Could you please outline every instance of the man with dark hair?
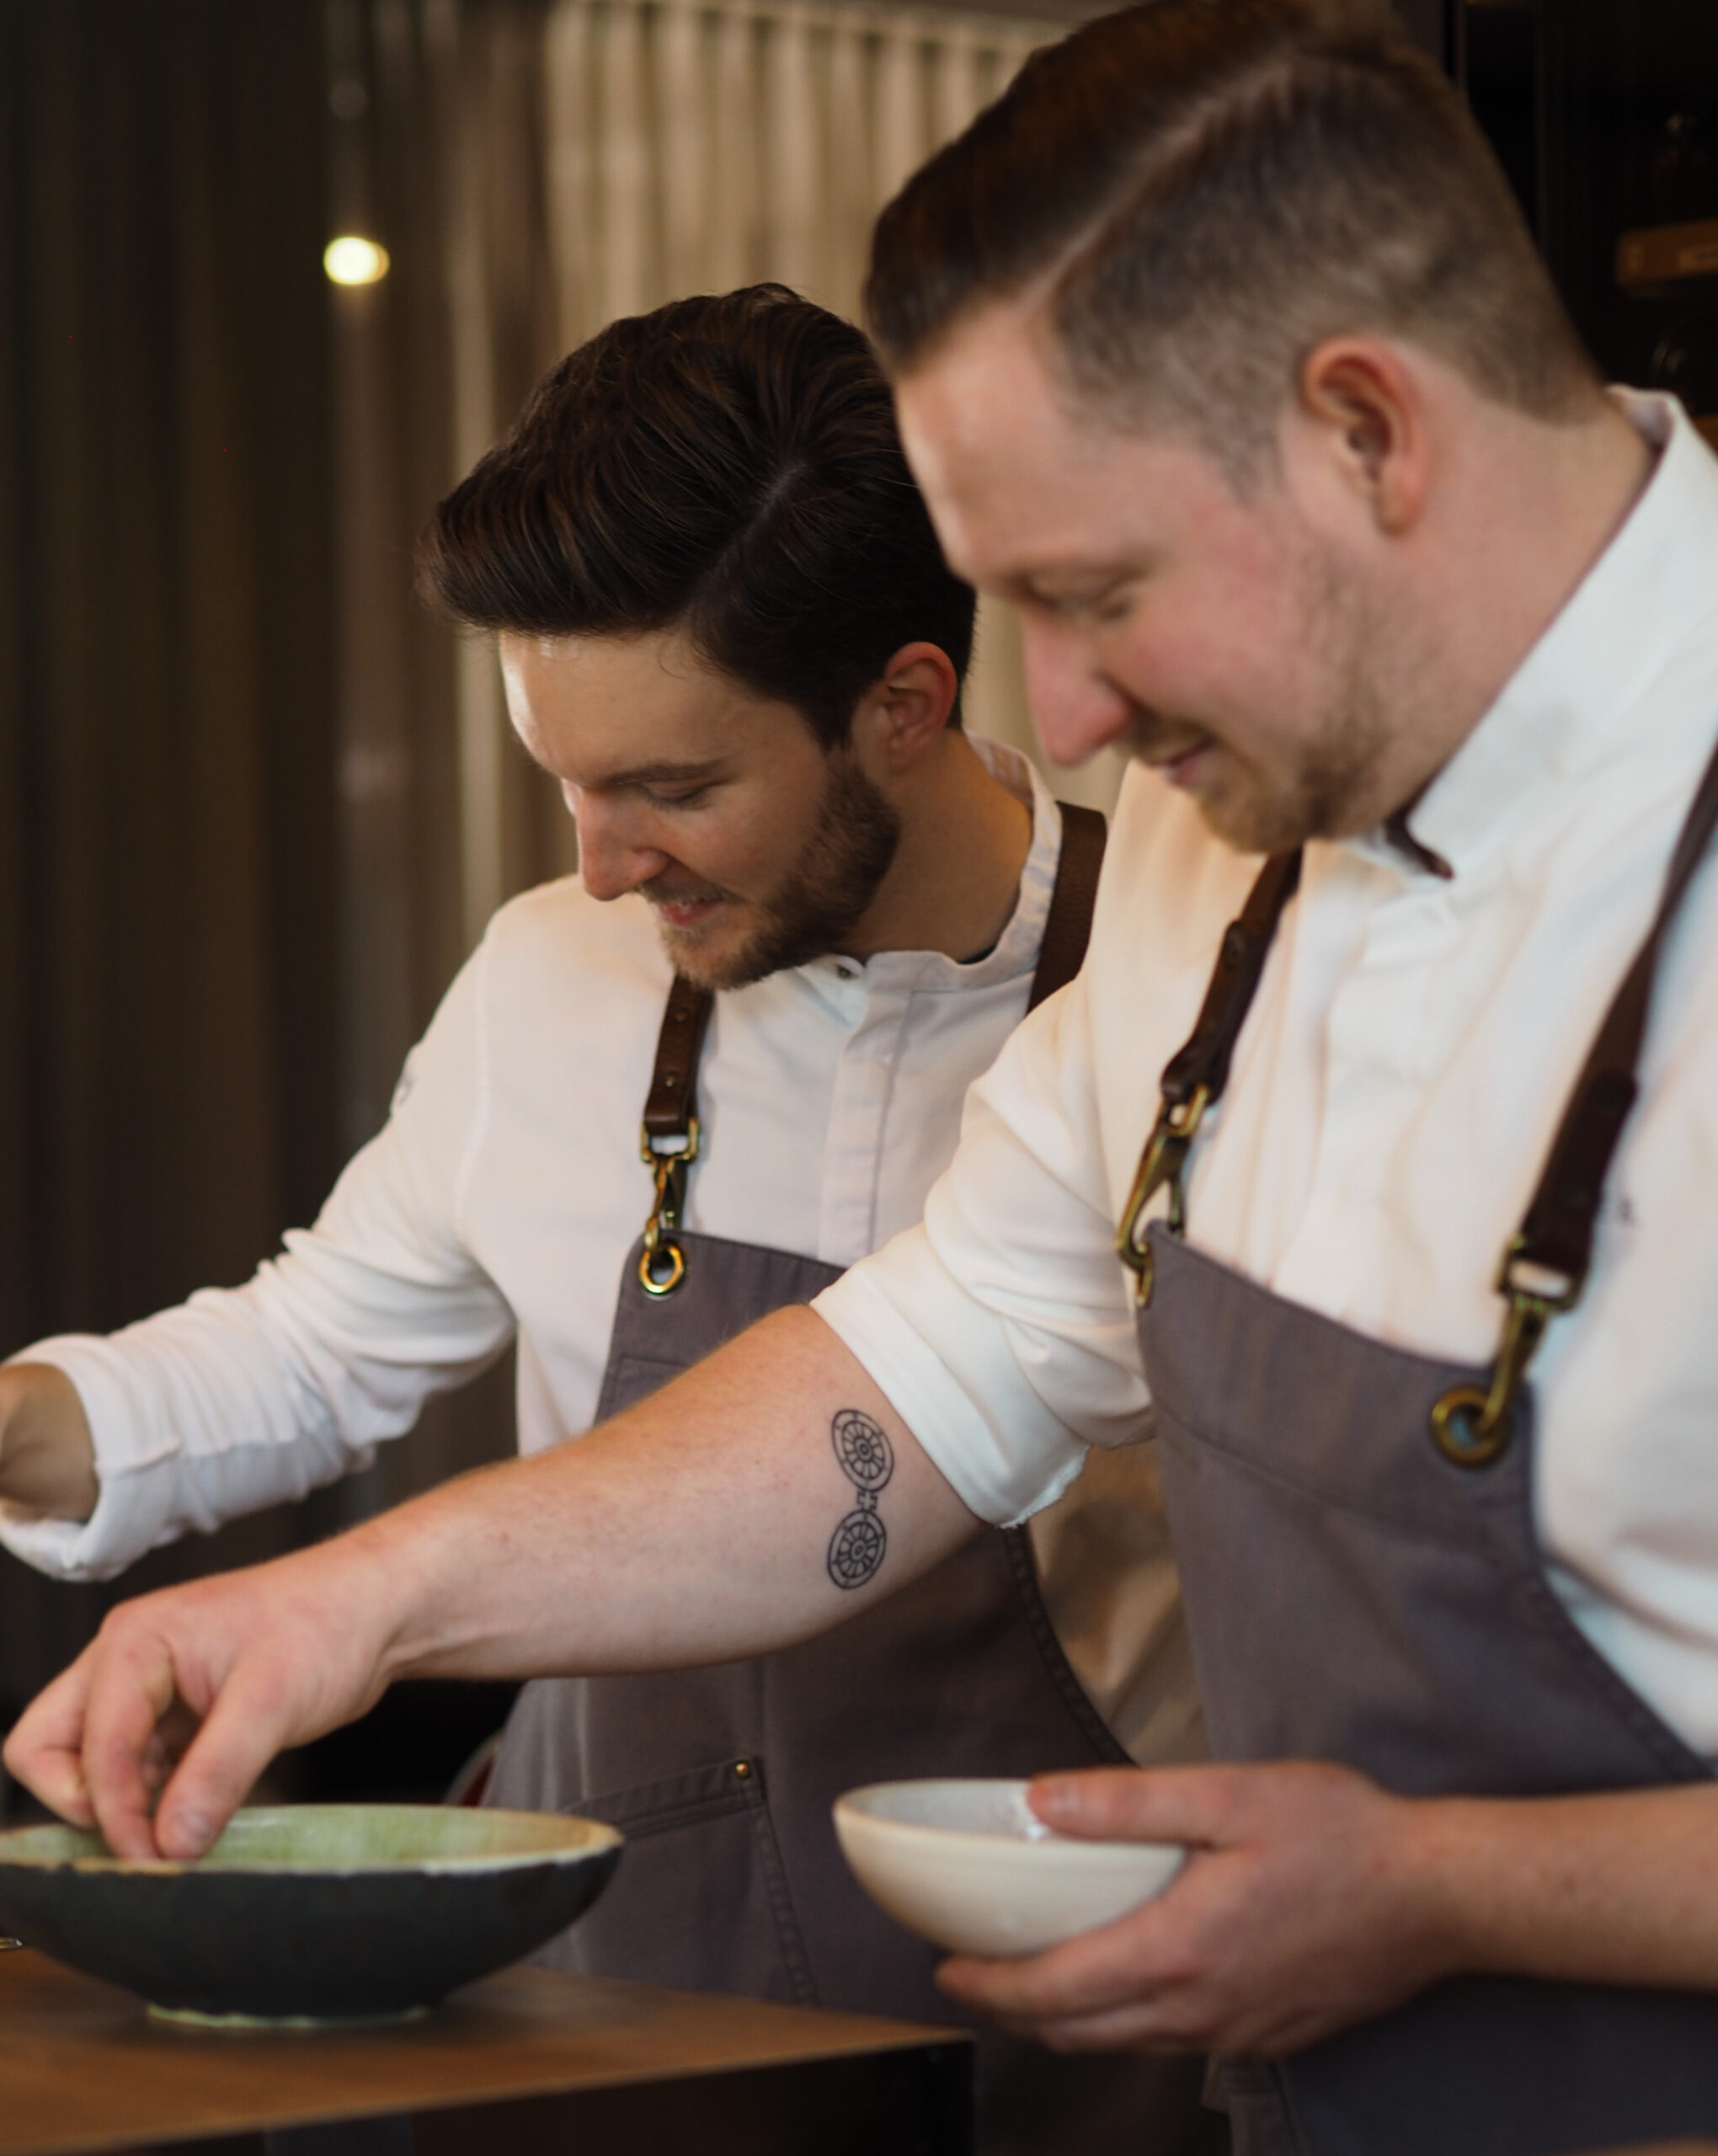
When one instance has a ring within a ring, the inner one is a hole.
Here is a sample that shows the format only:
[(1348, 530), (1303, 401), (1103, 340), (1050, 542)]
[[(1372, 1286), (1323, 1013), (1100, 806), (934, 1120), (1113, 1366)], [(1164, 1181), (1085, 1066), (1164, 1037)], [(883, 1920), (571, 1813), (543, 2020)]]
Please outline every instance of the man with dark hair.
[[(1092, 1935), (1021, 1962), (948, 1964), (949, 1991), (1060, 2046), (1219, 2050), (1237, 2144), (1248, 2156), (1518, 2156), (1718, 2133), (1718, 1486), (1714, 1175), (1718, 1159), (1718, 464), (1673, 400), (1602, 391), (1559, 317), (1487, 152), (1457, 99), (1381, 15), (1322, 0), (1163, 0), (1092, 24), (1043, 56), (884, 216), (871, 286), (908, 449), (952, 566), (1020, 604), (1039, 724), (1062, 757), (1115, 741), (1134, 755), (1085, 969), (1066, 996), (1021, 1028), (973, 1094), (957, 1156), (909, 1230), (799, 1313), (782, 1313), (571, 1454), (496, 1472), (458, 1519), (518, 1550), (526, 1577), (504, 1606), (450, 1590), (452, 1508), (435, 1499), (284, 1568), (136, 1606), (36, 1707), (12, 1752), (44, 1794), (137, 1848), (197, 1848), (272, 1746), (335, 1715), (305, 1595), (339, 1590), (358, 1612), (333, 1689), (355, 1702), (381, 1667), (599, 1666), (833, 1622), (809, 1554), (829, 1532), (830, 1421), (862, 1411), (894, 1447), (881, 1593), (988, 1520), (1027, 1516), (1097, 1450), (1155, 1436), (1217, 1765), (1048, 1778), (1033, 1803), (1059, 1829), (1186, 1843), (1188, 1864), (1161, 1898)], [(696, 1564), (697, 1503), (650, 1513), (649, 1548), (686, 1569), (664, 1592), (585, 1523), (644, 1531), (642, 1465), (691, 1416), (749, 1560), (769, 1531), (773, 1566)], [(148, 1822), (140, 1754), (174, 1691), (206, 1716)]]
[[(109, 1575), (156, 1542), (331, 1479), (410, 1426), (427, 1394), (469, 1376), (516, 1338), (520, 1449), (536, 1453), (638, 1397), (759, 1315), (811, 1296), (918, 1211), (955, 1142), (962, 1096), (1027, 1007), (1078, 967), (1102, 844), (1101, 819), (1054, 804), (1021, 758), (960, 732), (956, 702), (973, 636), (974, 594), (948, 572), (898, 443), (888, 388), (862, 334), (779, 287), (760, 287), (615, 323), (546, 376), (509, 435), (437, 509), (420, 549), (424, 586), (446, 615), (498, 637), (510, 714), (525, 745), (562, 784), (579, 830), (581, 873), (503, 908), (409, 1061), (387, 1129), (349, 1167), (318, 1222), (237, 1292), (204, 1294), (111, 1338), (50, 1341), (0, 1373), (0, 1492), (51, 1516), (6, 1524), (12, 1548), (66, 1577)], [(858, 1890), (836, 1850), (830, 1807), (842, 1789), (880, 1779), (1124, 1760), (1198, 1756), (1198, 1721), (1152, 1480), (1135, 1473), (1083, 1492), (1038, 1531), (982, 1536), (903, 1597), (824, 1640), (688, 1673), (537, 1683), (524, 1689), (494, 1763), (490, 1801), (595, 1813), (628, 1835), (625, 1875), (548, 1958), (591, 1972), (945, 2020), (930, 1947), (899, 1931)], [(1146, 2118), (1166, 2150), (1199, 2151), (1219, 2136), (1195, 2062), (1065, 2061), (986, 2032), (980, 2095), (988, 2149), (1123, 2150)], [(1091, 1548), (1118, 1523), (1155, 1545), (1142, 1579), (1132, 1549), (1092, 1572)], [(1078, 1595), (1077, 1668), (1052, 1627)], [(669, 1481), (702, 1472), (691, 1426)]]

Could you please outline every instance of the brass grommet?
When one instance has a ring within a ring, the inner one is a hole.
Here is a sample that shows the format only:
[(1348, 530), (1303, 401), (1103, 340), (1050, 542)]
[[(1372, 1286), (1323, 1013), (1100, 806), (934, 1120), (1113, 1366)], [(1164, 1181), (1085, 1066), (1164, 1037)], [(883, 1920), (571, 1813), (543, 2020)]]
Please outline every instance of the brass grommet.
[(1477, 1386), (1459, 1385), (1444, 1392), (1433, 1405), (1430, 1418), (1432, 1435), (1439, 1454), (1452, 1464), (1465, 1469), (1486, 1468), (1499, 1459), (1510, 1444), (1512, 1417), (1507, 1411), (1488, 1428), (1483, 1418), (1489, 1395)]
[[(641, 1252), (638, 1271), (638, 1280), (645, 1294), (659, 1299), (671, 1294), (680, 1283), (686, 1271), (686, 1261), (679, 1243), (670, 1240), (662, 1240), (653, 1249), (648, 1245)], [(665, 1260), (667, 1270), (659, 1275), (654, 1267)]]

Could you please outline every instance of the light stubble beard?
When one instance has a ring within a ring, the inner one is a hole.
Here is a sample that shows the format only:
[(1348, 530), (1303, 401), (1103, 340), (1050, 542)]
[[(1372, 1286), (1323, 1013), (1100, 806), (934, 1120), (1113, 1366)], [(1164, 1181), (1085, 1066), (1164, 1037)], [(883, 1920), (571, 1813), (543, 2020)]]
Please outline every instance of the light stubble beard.
[[(724, 955), (700, 952), (701, 930), (659, 922), (664, 947), (677, 972), (696, 985), (720, 991), (744, 986), (776, 972), (801, 965), (840, 947), (866, 914), (895, 857), (901, 835), (901, 819), (887, 798), (844, 752), (838, 751), (829, 759), (828, 774), (813, 830), (775, 891), (752, 904), (762, 918), (739, 948)], [(712, 884), (687, 895), (740, 903), (736, 895)]]
[[(1270, 778), (1215, 739), (1214, 782), (1195, 794), (1195, 803), (1216, 838), (1239, 852), (1270, 855), (1294, 850), (1310, 841), (1351, 835), (1380, 819), (1392, 804), (1380, 797), (1387, 751), (1393, 738), (1392, 715), (1406, 716), (1386, 690), (1379, 657), (1393, 647), (1388, 622), (1352, 568), (1328, 549), (1308, 546), (1296, 570), (1305, 649), (1322, 691), (1323, 720), (1285, 777)], [(1171, 733), (1143, 710), (1134, 725), (1129, 749), (1135, 755), (1149, 755), (1156, 733)]]

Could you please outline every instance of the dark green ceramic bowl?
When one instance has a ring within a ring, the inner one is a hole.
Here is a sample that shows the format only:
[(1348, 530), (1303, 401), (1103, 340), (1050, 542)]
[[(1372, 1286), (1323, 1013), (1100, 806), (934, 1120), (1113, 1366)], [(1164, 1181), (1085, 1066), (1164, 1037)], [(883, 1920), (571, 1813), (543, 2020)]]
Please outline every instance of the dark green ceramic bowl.
[(200, 1863), (129, 1862), (109, 1856), (99, 1837), (66, 1827), (36, 1827), (0, 1834), (0, 1929), (77, 1969), (137, 1992), (159, 2013), (216, 2020), (312, 2020), (392, 2018), (424, 2009), (456, 1987), (523, 1957), (579, 1915), (604, 1888), (621, 1857), (621, 1836), (605, 1824), (556, 1815), (434, 1806), (332, 1805), (241, 1811)]

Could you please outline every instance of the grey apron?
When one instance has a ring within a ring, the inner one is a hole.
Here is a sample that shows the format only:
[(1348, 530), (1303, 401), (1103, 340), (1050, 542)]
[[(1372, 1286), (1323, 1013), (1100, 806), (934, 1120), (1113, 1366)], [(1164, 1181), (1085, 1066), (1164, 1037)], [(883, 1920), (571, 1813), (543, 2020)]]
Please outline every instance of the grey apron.
[[(1532, 1796), (1707, 1781), (1710, 1771), (1587, 1642), (1548, 1584), (1533, 1518), (1534, 1401), (1523, 1374), (1544, 1323), (1579, 1296), (1609, 1158), (1628, 1109), (1659, 942), (1718, 818), (1717, 756), (1673, 859), (1658, 921), (1595, 1043), (1500, 1282), (1511, 1310), (1496, 1369), (1466, 1369), (1392, 1348), (1275, 1296), (1182, 1241), (1181, 1165), (1201, 1113), (1215, 1098), (1299, 862), (1274, 860), (1227, 937), (1198, 1029), (1165, 1074), (1164, 1103), (1120, 1240), (1140, 1277), (1139, 1332), (1213, 1755), (1230, 1761), (1298, 1758), (1342, 1761), (1402, 1795)], [(1718, 2132), (1718, 1996), (1475, 1977), (1441, 1983), (1400, 2009), (1279, 2063), (1225, 2062), (1231, 2121), (1243, 2156), (1533, 2156)], [(1166, 1183), (1171, 1214), (1139, 1225), (1140, 1203)]]
[[(824, 1636), (771, 1656), (685, 1673), (534, 1682), (526, 1686), (507, 1726), (484, 1801), (606, 1819), (623, 1830), (627, 1847), (604, 1899), (539, 1958), (562, 1969), (948, 2023), (967, 2019), (933, 1986), (938, 1953), (884, 1917), (855, 1884), (833, 1833), (835, 1797), (861, 1782), (947, 1774), (1019, 1776), (1049, 1769), (1123, 1762), (1127, 1757), (1081, 1691), (1051, 1629), (1023, 1533), (989, 1530), (911, 1586)], [(710, 1000), (678, 983), (670, 995), (647, 1113), (647, 1135), (682, 1151), (658, 1155), (658, 1205), (621, 1283), (599, 1419), (645, 1396), (744, 1327), (783, 1305), (803, 1303), (838, 1277), (840, 1268), (787, 1252), (681, 1230), (677, 1222), (685, 1172), (664, 1174), (662, 1160), (682, 1159), (695, 1129), (695, 1075)], [(1192, 2156), (1228, 2147), (1224, 2122), (1201, 2104), (1203, 2063), (1194, 2059), (1065, 2058), (980, 2031), (979, 2142), (986, 2152)], [(1102, 843), (1102, 819), (1065, 808), (1063, 856), (1032, 993), (1036, 1001), (1078, 969)]]

